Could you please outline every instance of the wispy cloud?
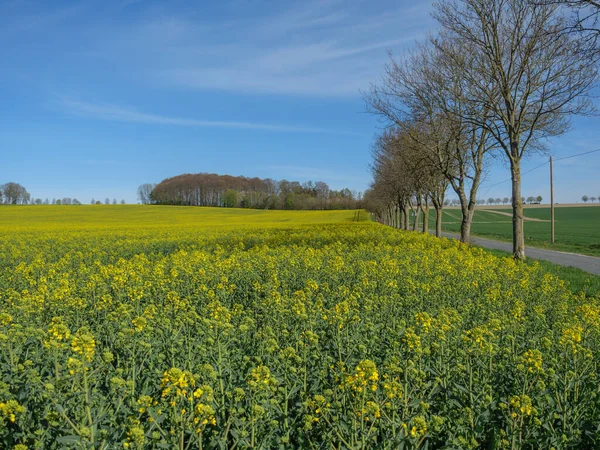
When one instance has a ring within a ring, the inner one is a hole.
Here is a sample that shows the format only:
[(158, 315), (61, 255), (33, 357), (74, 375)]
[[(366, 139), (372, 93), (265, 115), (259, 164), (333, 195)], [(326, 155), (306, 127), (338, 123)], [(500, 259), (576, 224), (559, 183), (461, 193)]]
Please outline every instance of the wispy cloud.
[[(358, 96), (361, 88), (365, 89), (376, 77), (375, 73), (381, 69), (387, 56), (387, 49), (407, 41), (413, 41), (412, 36), (403, 39), (389, 40), (356, 47), (340, 46), (332, 42), (313, 44), (291, 45), (287, 47), (279, 47), (255, 56), (252, 61), (240, 58), (234, 59), (235, 63), (209, 67), (168, 69), (160, 72), (159, 76), (168, 82), (195, 89), (212, 89), (254, 93), (335, 96)], [(372, 59), (373, 50), (379, 50), (376, 63)]]
[[(331, 96), (358, 96), (361, 89), (365, 89), (380, 73), (387, 58), (387, 49), (397, 50), (411, 44), (427, 31), (429, 5), (419, 8), (394, 8), (383, 13), (363, 12), (359, 7), (361, 2), (346, 2), (342, 5), (339, 1), (319, 2), (310, 1), (302, 3), (302, 7), (285, 11), (257, 22), (241, 23), (238, 32), (244, 34), (243, 45), (235, 47), (221, 47), (222, 57), (202, 59), (200, 64), (187, 61), (180, 65), (175, 63), (165, 70), (157, 72), (157, 76), (165, 82), (196, 89), (214, 89), (239, 92)], [(398, 23), (403, 23), (403, 27), (399, 30)]]
[(77, 67), (79, 73), (97, 69), (110, 71), (111, 78), (118, 81), (189, 90), (215, 90), (240, 93), (333, 97), (358, 97), (380, 74), (387, 57), (387, 50), (399, 51), (427, 33), (433, 24), (429, 16), (431, 1), (419, 2), (416, 6), (394, 0), (305, 0), (301, 2), (273, 2), (269, 0), (232, 0), (225, 2), (159, 2), (139, 0), (123, 0), (108, 3), (97, 13), (94, 0), (67, 4), (61, 7), (41, 0), (22, 0), (11, 5), (0, 1), (0, 36), (9, 39), (22, 39), (27, 36), (26, 42), (46, 51), (44, 44), (51, 34), (61, 67)]
[(92, 103), (70, 98), (61, 98), (59, 105), (64, 112), (76, 116), (99, 120), (142, 124), (210, 128), (225, 128), (247, 130), (255, 130), (276, 132), (311, 133), (356, 134), (350, 131), (337, 130), (315, 127), (234, 121), (218, 121), (166, 116), (142, 112), (138, 110), (117, 105), (105, 105)]
[(158, 9), (144, 10), (125, 26), (121, 24), (102, 25), (92, 29), (86, 51), (108, 61), (124, 73), (164, 86), (196, 90), (213, 90), (248, 93), (338, 97), (356, 97), (378, 78), (387, 59), (387, 50), (399, 51), (427, 33), (432, 25), (429, 15), (430, 1), (414, 6), (401, 5), (390, 0), (372, 3), (364, 0), (308, 0), (301, 2), (279, 2), (275, 7), (271, 2), (240, 2), (207, 21), (200, 8), (192, 9), (186, 14)]

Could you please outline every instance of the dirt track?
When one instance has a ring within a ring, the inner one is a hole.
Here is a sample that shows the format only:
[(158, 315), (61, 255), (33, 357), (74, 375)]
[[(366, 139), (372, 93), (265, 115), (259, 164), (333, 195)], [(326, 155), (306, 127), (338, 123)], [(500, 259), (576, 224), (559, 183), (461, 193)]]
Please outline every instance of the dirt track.
[[(503, 216), (512, 218), (512, 214), (507, 212), (488, 209), (477, 209), (482, 212), (487, 212), (501, 215)], [(537, 222), (545, 222), (549, 223), (551, 221), (537, 218), (533, 218), (524, 216), (524, 220), (526, 221)], [(483, 223), (481, 222), (476, 222), (479, 223)]]

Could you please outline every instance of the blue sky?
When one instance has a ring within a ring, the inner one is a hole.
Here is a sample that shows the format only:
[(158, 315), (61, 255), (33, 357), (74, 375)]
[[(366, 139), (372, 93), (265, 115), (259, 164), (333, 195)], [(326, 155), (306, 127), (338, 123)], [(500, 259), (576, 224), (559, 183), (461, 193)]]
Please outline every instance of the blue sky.
[[(393, 0), (312, 0), (275, 2), (271, 0), (176, 1), (148, 0), (61, 1), (0, 0), (0, 182), (15, 181), (22, 184), (36, 197), (75, 197), (84, 202), (107, 197), (135, 201), (136, 186), (186, 172), (211, 172), (305, 181), (310, 179), (327, 181), (333, 188), (365, 189), (370, 181), (370, 149), (380, 124), (367, 113), (360, 94), (380, 78), (388, 50), (399, 55), (437, 26), (430, 17), (431, 3)], [(587, 157), (570, 159), (556, 164), (556, 197), (559, 202), (577, 201), (584, 194), (600, 196), (600, 152)], [(558, 157), (600, 148), (600, 117), (574, 120), (574, 130), (551, 143), (552, 153)], [(508, 178), (508, 172), (498, 157), (480, 191), (486, 198), (510, 196), (510, 183), (493, 185)], [(522, 194), (549, 197), (546, 166), (525, 175)], [(537, 154), (524, 163), (524, 171), (540, 164), (546, 157)]]

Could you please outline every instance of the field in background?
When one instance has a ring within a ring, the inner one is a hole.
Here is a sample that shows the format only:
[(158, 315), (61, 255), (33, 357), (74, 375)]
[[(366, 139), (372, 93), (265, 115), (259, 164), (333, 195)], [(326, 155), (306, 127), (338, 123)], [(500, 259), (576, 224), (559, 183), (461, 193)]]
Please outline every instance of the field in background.
[(126, 229), (184, 227), (221, 227), (225, 226), (246, 227), (270, 227), (274, 226), (339, 223), (370, 220), (367, 212), (354, 210), (314, 211), (275, 211), (229, 208), (128, 205), (86, 205), (68, 206), (44, 205), (42, 206), (0, 206), (0, 232), (11, 230), (52, 230), (57, 229), (84, 230), (112, 228)]
[[(524, 212), (526, 218), (532, 219), (524, 221), (526, 245), (590, 255), (595, 256), (600, 256), (600, 206), (585, 206), (581, 205), (555, 208), (555, 244), (550, 243), (550, 206), (526, 207)], [(471, 231), (475, 235), (508, 241), (512, 240), (512, 227), (511, 208), (497, 207), (479, 207), (475, 213)], [(460, 209), (444, 209), (443, 224), (443, 229), (452, 232), (460, 232)], [(435, 214), (429, 214), (430, 227), (435, 227)]]

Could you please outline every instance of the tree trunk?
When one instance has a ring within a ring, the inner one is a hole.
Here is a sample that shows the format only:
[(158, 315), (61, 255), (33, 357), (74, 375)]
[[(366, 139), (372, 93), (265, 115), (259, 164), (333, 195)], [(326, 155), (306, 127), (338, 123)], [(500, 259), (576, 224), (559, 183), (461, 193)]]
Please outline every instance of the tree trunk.
[(513, 221), (513, 255), (516, 260), (525, 260), (524, 224), (523, 213), (523, 206), (521, 194), (521, 178), (520, 159), (513, 158), (511, 162), (512, 195)]
[(409, 210), (405, 205), (404, 210), (404, 230), (408, 230), (409, 228)]
[(405, 208), (404, 204), (400, 203), (399, 212), (399, 228), (401, 229), (405, 229)]
[(433, 204), (436, 212), (436, 234), (435, 232), (436, 237), (441, 237), (443, 208), (443, 198), (441, 204), (438, 200), (432, 199)]
[(461, 204), (461, 224), (460, 233), (461, 235), (460, 240), (464, 243), (468, 243), (470, 238), (470, 232), (471, 222), (470, 218), (469, 209), (467, 205)]
[(420, 203), (421, 202), (417, 203), (417, 208), (413, 209), (414, 215), (414, 219), (412, 231), (417, 231), (418, 227), (419, 217), (420, 206), (421, 207)]
[(426, 201), (425, 206), (426, 207), (422, 208), (423, 214), (422, 233), (428, 233), (428, 226), (429, 208), (429, 204), (427, 200)]
[(459, 196), (460, 201), (461, 205), (461, 224), (460, 233), (461, 235), (460, 240), (464, 243), (468, 243), (470, 239), (470, 233), (471, 227), (475, 204), (471, 201), (467, 201), (467, 199), (463, 191)]

